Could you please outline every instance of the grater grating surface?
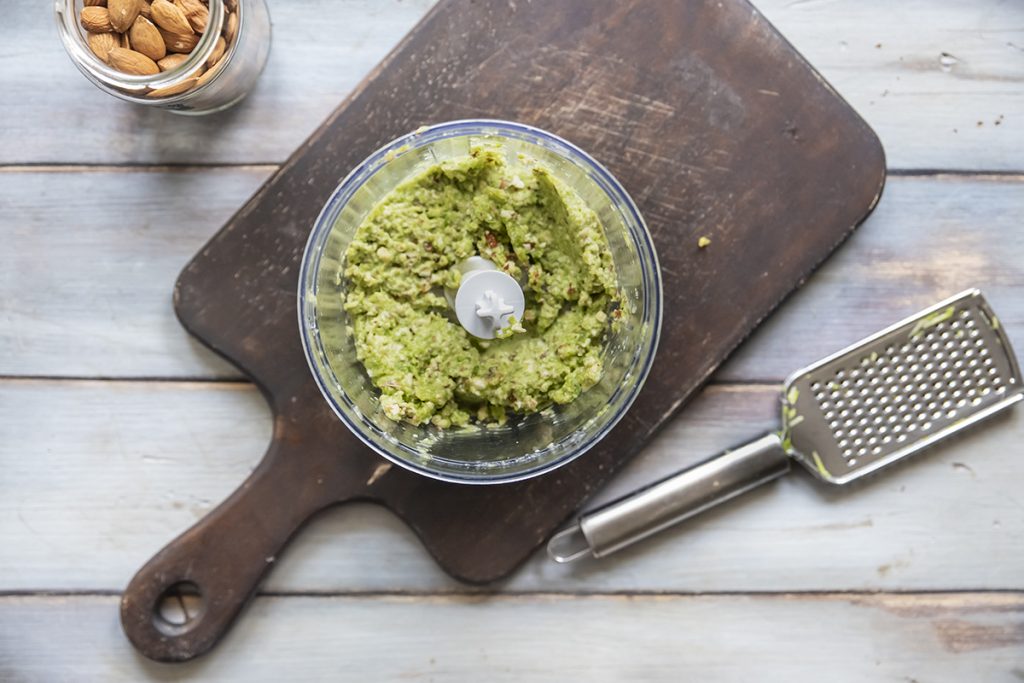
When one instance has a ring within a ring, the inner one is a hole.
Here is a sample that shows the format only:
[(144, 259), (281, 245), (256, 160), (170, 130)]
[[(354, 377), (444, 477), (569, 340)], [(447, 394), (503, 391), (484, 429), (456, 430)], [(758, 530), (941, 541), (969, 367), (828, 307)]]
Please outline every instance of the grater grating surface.
[(846, 483), (911, 454), (1024, 398), (1020, 371), (1002, 327), (978, 290), (968, 290), (790, 376), (783, 393), (783, 447), (821, 479), (836, 484)]

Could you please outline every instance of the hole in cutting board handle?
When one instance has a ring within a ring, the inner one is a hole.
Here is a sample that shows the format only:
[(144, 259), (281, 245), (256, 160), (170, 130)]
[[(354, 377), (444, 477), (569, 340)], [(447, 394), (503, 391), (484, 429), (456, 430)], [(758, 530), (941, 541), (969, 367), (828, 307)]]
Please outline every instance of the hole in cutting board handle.
[(206, 603), (198, 585), (188, 580), (174, 583), (162, 592), (157, 599), (153, 611), (153, 623), (157, 630), (168, 636), (178, 636), (188, 632), (200, 623), (202, 617), (205, 613)]

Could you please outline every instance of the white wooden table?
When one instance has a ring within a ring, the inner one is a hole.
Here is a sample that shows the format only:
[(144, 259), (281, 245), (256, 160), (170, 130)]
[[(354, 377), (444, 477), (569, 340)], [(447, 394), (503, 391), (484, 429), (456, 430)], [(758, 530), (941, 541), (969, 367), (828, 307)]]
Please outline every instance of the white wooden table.
[[(285, 680), (519, 681), (536, 680), (1022, 681), (1024, 673), (1024, 409), (847, 492), (824, 489), (800, 473), (605, 562), (560, 568), (538, 556), (508, 582), (485, 590), (463, 587), (441, 573), (402, 523), (370, 505), (338, 508), (314, 522), (279, 562), (260, 596), (220, 647), (198, 662), (175, 666), (153, 664), (134, 653), (118, 626), (118, 592), (146, 559), (230, 492), (256, 463), (270, 435), (269, 413), (257, 391), (179, 329), (170, 306), (171, 285), (184, 263), (428, 9), (430, 0), (272, 0), (274, 43), (268, 70), (246, 104), (221, 116), (189, 119), (127, 106), (99, 92), (78, 74), (59, 46), (48, 2), (4, 0), (5, 38), (0, 47), (0, 681)], [(758, 6), (880, 133), (888, 154), (891, 175), (879, 208), (853, 238), (754, 336), (683, 415), (601, 496), (602, 500), (771, 427), (778, 383), (789, 371), (966, 286), (984, 288), (1020, 351), (1024, 341), (1024, 3), (1007, 0), (763, 0)]]

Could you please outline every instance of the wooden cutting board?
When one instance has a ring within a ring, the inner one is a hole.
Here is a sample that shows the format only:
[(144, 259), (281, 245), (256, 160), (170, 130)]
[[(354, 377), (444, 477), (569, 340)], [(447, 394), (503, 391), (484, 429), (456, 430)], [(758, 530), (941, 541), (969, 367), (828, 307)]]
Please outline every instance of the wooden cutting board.
[[(671, 418), (740, 342), (842, 242), (876, 205), (885, 177), (883, 150), (875, 134), (750, 4), (741, 0), (562, 0), (558, 2), (442, 0), (183, 270), (174, 294), (180, 322), (194, 335), (245, 371), (261, 387), (275, 415), (273, 441), (259, 466), (230, 498), (153, 558), (131, 581), (122, 600), (122, 621), (128, 637), (145, 656), (164, 661), (184, 661), (208, 650), (229, 627), (291, 536), (317, 510), (354, 499), (378, 501), (405, 519), (443, 569), (466, 582), (488, 582), (512, 572)], [(587, 150), (614, 173), (639, 204), (656, 242), (663, 273), (666, 315), (660, 349), (646, 385), (629, 414), (598, 446), (565, 468), (529, 481), (496, 487), (444, 484), (392, 466), (362, 445), (333, 414), (315, 388), (300, 346), (295, 305), (299, 262), (308, 233), (324, 202), (349, 170), (383, 143), (425, 124), (475, 117), (515, 120), (548, 129)], [(201, 593), (202, 612), (185, 625), (170, 625), (153, 614), (159, 597), (185, 582)], [(709, 236), (711, 245), (698, 250), (698, 237)]]

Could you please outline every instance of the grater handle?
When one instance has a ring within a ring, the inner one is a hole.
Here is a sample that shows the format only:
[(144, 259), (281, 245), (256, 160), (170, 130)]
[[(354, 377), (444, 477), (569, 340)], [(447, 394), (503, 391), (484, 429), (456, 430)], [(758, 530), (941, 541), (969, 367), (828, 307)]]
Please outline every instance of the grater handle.
[(725, 452), (665, 478), (583, 515), (578, 522), (555, 535), (548, 544), (548, 552), (552, 559), (561, 563), (570, 562), (585, 556), (603, 557), (787, 473), (790, 468), (790, 460), (777, 434), (770, 433), (738, 449)]

